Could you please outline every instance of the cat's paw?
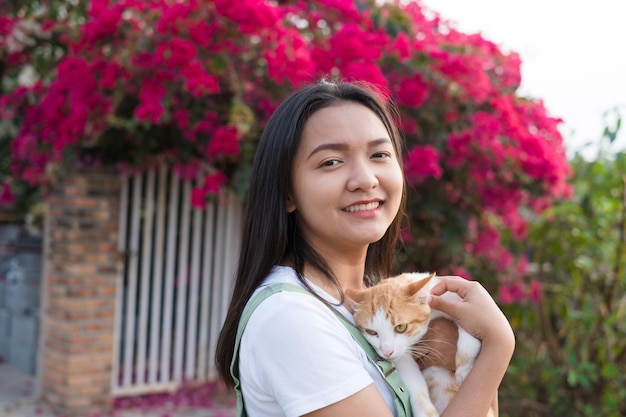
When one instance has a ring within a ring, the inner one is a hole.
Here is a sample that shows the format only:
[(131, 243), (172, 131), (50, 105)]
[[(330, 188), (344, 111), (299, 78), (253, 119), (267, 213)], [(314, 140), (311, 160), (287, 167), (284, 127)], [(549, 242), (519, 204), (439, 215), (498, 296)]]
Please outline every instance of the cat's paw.
[(415, 397), (415, 404), (412, 404), (413, 414), (414, 417), (440, 417), (439, 413), (428, 396), (423, 393), (418, 393)]
[(470, 372), (473, 366), (475, 361), (473, 359), (462, 364), (458, 364), (455, 373), (455, 379), (458, 385), (460, 386), (466, 378)]
[(459, 385), (465, 380), (474, 365), (481, 348), (481, 342), (463, 329), (459, 327), (459, 336), (457, 346), (457, 351), (455, 359), (456, 367), (455, 377), (456, 381)]

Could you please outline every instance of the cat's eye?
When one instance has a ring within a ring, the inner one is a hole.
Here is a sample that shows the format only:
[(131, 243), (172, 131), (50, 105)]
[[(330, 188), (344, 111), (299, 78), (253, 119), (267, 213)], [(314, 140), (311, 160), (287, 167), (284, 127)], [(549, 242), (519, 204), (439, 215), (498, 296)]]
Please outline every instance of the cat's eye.
[(377, 336), (377, 332), (373, 330), (369, 329), (366, 329), (365, 332), (370, 335), (373, 336)]
[(394, 330), (398, 333), (404, 333), (407, 329), (408, 326), (407, 323), (403, 323), (395, 326)]

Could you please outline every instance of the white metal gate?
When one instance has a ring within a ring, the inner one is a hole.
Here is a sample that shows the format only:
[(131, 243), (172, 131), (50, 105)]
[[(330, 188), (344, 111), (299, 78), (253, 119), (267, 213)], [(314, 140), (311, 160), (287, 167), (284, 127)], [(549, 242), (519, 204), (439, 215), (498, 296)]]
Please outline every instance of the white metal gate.
[(165, 167), (157, 171), (137, 174), (124, 181), (122, 190), (120, 224), (120, 251), (125, 254), (123, 278), (119, 282), (117, 294), (114, 363), (112, 371), (112, 395), (138, 394), (174, 389), (187, 380), (200, 382), (215, 379), (214, 354), (218, 334), (224, 319), (231, 292), (239, 247), (240, 207), (233, 199), (212, 204), (203, 210), (191, 207), (192, 183), (173, 176)]

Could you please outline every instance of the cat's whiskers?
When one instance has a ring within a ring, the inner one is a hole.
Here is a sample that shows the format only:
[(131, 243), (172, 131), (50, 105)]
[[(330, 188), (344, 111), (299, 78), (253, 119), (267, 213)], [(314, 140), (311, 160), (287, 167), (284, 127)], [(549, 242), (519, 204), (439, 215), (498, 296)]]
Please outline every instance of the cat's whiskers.
[(407, 350), (414, 358), (418, 358), (423, 357), (421, 358), (429, 357), (438, 359), (440, 361), (444, 361), (444, 355), (440, 352), (436, 350), (432, 349), (427, 346), (420, 346), (421, 343), (417, 343), (419, 344), (414, 345), (407, 349)]
[(432, 342), (436, 342), (441, 345), (445, 345), (444, 344), (451, 346), (456, 346), (456, 344), (451, 342), (438, 339), (434, 338), (436, 339), (422, 339), (415, 345), (419, 345), (423, 343)]

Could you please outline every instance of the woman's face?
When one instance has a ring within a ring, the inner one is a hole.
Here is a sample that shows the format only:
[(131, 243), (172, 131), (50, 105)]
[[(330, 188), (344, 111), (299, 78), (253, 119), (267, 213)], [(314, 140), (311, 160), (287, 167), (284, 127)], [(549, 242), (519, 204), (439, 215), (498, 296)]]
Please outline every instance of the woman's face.
[(348, 101), (318, 110), (309, 118), (304, 127), (302, 139), (293, 164), (293, 190), (289, 197), (287, 207), (290, 212), (296, 211), (299, 230), (304, 238), (323, 256), (337, 251), (360, 250), (366, 249), (368, 245), (382, 238), (399, 210), (403, 187), (403, 175), (390, 136), (381, 120), (370, 109), (360, 104)]

